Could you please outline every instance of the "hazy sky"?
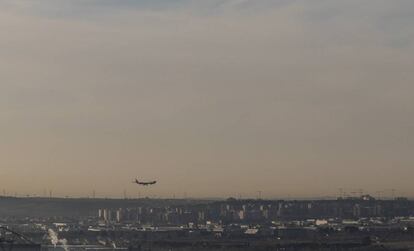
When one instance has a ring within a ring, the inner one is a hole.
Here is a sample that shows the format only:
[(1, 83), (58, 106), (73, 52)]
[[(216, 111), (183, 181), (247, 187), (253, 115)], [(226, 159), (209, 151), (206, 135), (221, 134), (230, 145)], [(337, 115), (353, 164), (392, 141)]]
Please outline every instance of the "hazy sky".
[[(0, 0), (0, 184), (8, 193), (43, 194), (44, 190), (53, 189), (55, 195), (86, 196), (96, 190), (97, 196), (121, 196), (125, 188), (129, 195), (183, 196), (184, 192), (189, 196), (254, 196), (260, 189), (265, 197), (335, 195), (340, 187), (351, 190), (362, 188), (372, 192), (394, 188), (402, 195), (414, 196), (414, 1), (409, 0), (75, 0)], [(136, 177), (159, 180), (159, 185), (145, 189), (134, 186), (130, 181)]]

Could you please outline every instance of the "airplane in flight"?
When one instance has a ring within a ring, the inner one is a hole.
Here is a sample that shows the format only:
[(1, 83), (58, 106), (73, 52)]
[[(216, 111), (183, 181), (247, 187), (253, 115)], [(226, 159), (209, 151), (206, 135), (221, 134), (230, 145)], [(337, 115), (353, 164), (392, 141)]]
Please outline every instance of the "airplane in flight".
[(134, 180), (136, 181), (132, 182), (142, 186), (146, 186), (153, 185), (157, 183), (157, 181), (153, 181), (145, 182), (140, 181), (137, 179)]

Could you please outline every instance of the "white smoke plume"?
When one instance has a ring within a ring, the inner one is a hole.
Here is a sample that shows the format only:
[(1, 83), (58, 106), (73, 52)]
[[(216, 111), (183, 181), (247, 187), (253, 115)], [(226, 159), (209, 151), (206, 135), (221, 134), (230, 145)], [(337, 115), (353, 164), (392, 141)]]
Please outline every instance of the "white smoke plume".
[(52, 229), (48, 229), (48, 233), (51, 243), (55, 247), (59, 244), (63, 247), (65, 251), (69, 251), (68, 245), (67, 244), (67, 240), (65, 239), (59, 239), (58, 234)]

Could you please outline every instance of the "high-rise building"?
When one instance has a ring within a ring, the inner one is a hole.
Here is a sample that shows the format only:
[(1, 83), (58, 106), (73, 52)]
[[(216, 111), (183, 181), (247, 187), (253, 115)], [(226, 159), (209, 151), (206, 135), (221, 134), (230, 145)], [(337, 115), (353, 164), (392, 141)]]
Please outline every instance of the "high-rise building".
[(121, 208), (117, 210), (116, 213), (116, 220), (118, 223), (123, 221), (123, 211)]

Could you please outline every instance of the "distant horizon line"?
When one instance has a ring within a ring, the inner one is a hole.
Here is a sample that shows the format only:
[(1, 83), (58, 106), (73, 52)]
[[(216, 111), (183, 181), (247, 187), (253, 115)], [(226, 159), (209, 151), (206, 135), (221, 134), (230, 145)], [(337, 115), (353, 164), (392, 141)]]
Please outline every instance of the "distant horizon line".
[[(342, 199), (345, 200), (360, 199), (362, 196), (349, 196), (345, 197), (333, 196), (311, 196), (307, 197), (301, 196), (293, 197), (295, 196), (284, 197), (262, 198), (253, 198), (245, 197), (247, 198), (224, 197), (189, 197), (185, 198), (181, 197), (164, 197), (160, 196), (142, 197), (102, 197), (93, 197), (71, 196), (8, 196), (0, 195), (0, 199), (62, 199), (66, 199), (70, 200), (74, 199), (85, 200), (173, 200), (180, 201), (185, 200), (194, 201), (198, 200), (203, 201), (224, 201), (232, 199), (239, 201), (275, 201), (282, 200), (287, 201), (304, 200), (302, 201), (311, 200), (338, 200)], [(395, 200), (401, 198), (410, 200), (414, 200), (414, 197), (404, 197), (398, 196), (394, 197), (388, 196), (384, 196), (379, 198), (373, 197), (376, 200)]]

